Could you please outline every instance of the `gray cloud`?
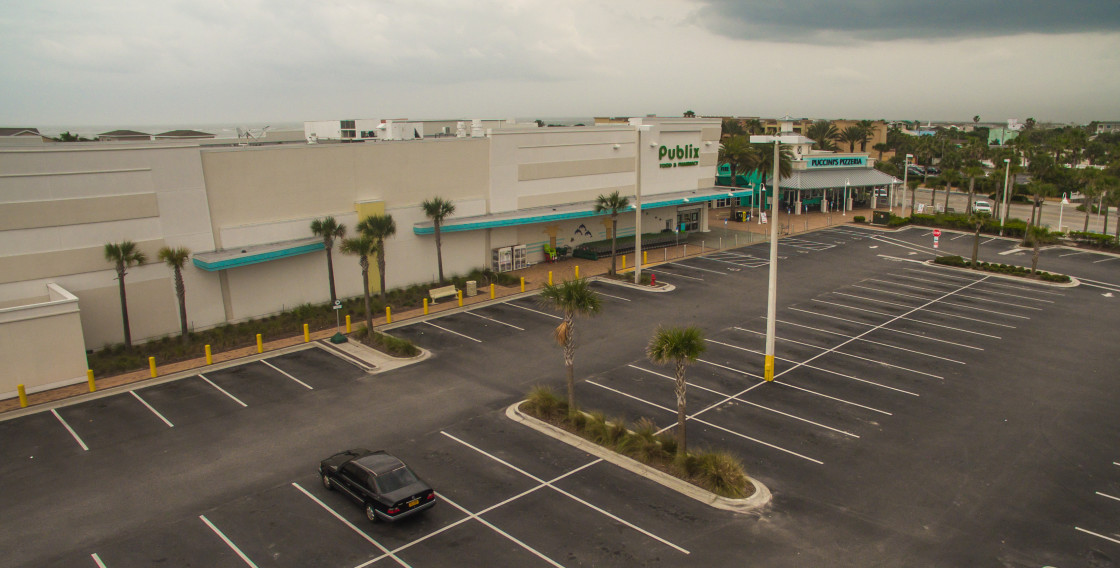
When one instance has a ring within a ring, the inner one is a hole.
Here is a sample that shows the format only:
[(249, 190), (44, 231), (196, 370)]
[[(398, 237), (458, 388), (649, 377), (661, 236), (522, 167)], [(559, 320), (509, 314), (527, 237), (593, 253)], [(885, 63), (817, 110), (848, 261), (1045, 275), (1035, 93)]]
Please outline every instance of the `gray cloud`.
[(1051, 0), (944, 0), (936, 2), (925, 0), (696, 0), (700, 5), (693, 15), (693, 22), (712, 31), (735, 39), (827, 44), (856, 41), (878, 41), (904, 39), (943, 39), (993, 37), (1030, 33), (1051, 34), (1094, 32), (1114, 32), (1120, 30), (1120, 3), (1115, 0), (1069, 0), (1062, 2)]

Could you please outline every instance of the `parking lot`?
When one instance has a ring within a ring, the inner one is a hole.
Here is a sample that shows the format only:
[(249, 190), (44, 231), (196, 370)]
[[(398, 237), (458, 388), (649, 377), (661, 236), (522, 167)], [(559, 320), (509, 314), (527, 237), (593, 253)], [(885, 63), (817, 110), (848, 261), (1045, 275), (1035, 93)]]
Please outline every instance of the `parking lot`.
[[(69, 566), (636, 566), (738, 566), (749, 560), (768, 566), (900, 564), (1042, 566), (1105, 565), (1120, 554), (1120, 455), (1116, 451), (1118, 405), (1107, 332), (1120, 320), (1105, 287), (1060, 288), (925, 265), (933, 249), (922, 229), (887, 233), (843, 226), (780, 240), (776, 381), (762, 381), (768, 245), (760, 244), (677, 261), (650, 270), (677, 289), (659, 294), (596, 282), (605, 309), (600, 317), (577, 320), (577, 396), (584, 407), (631, 420), (647, 416), (666, 428), (676, 424), (672, 372), (645, 359), (643, 347), (657, 324), (697, 324), (705, 330), (708, 350), (688, 371), (689, 447), (728, 449), (775, 494), (773, 504), (754, 516), (713, 509), (504, 418), (504, 409), (536, 384), (563, 385), (563, 362), (550, 334), (559, 316), (525, 296), (397, 326), (391, 332), (432, 351), (431, 360), (373, 376), (321, 349), (306, 349), (0, 422), (0, 501), (7, 528), (0, 541), (14, 565)], [(385, 448), (403, 459), (436, 488), (441, 502), (429, 512), (392, 524), (369, 524), (360, 508), (318, 482), (317, 460), (349, 447)], [(1120, 282), (1114, 263), (1056, 248), (1044, 258), (1042, 268), (1083, 274), (1106, 287)], [(971, 238), (943, 234), (939, 251), (971, 250)], [(982, 258), (1008, 258), (1009, 240), (984, 243)]]

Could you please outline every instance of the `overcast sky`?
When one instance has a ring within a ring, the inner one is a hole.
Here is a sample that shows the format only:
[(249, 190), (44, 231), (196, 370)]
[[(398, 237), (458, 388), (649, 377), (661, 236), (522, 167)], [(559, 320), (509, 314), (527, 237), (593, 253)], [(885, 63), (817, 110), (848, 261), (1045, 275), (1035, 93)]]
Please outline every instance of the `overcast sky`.
[(777, 116), (890, 119), (1002, 121), (1011, 118), (1064, 122), (1120, 119), (1120, 3), (1116, 0), (726, 0), (246, 0), (122, 1), (0, 0), (0, 126), (192, 124), (282, 122), (346, 118), (479, 118), (660, 115), (677, 116), (689, 108), (701, 115)]

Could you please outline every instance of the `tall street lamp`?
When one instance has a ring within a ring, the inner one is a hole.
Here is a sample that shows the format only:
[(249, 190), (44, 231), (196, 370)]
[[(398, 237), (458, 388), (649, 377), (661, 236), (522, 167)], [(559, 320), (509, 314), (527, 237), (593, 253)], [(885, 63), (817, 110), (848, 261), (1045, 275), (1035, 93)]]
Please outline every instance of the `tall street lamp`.
[[(641, 199), (641, 182), (642, 178), (641, 163), (641, 155), (643, 151), (642, 142), (642, 136), (643, 130), (648, 130), (650, 126), (642, 125), (637, 125), (635, 129), (636, 133), (636, 144), (635, 148), (636, 158), (636, 196), (634, 205), (635, 213), (635, 272), (634, 280), (637, 285), (641, 283), (642, 258), (641, 241), (641, 222), (642, 218)], [(734, 178), (734, 171), (732, 175)]]
[(774, 146), (772, 184), (770, 211), (771, 234), (768, 289), (767, 318), (767, 327), (765, 347), (764, 381), (774, 381), (774, 375), (776, 320), (777, 266), (778, 224), (778, 190), (780, 179), (780, 149), (781, 135), (767, 136), (754, 135), (749, 138), (752, 143), (762, 143), (773, 142)]
[(1064, 233), (1062, 226), (1062, 221), (1064, 213), (1064, 205), (1069, 203), (1068, 198), (1068, 194), (1063, 192), (1063, 197), (1061, 203), (1060, 209), (1060, 213), (1058, 227), (1060, 233)]
[(845, 185), (843, 211), (842, 216), (846, 216), (846, 212), (849, 206), (849, 190), (850, 180), (846, 178)]
[[(906, 154), (904, 158), (904, 178), (903, 197), (903, 201), (905, 204), (908, 187), (908, 172), (910, 160), (914, 156), (911, 154)], [(889, 197), (893, 203), (893, 184), (892, 187), (892, 195)], [(913, 214), (913, 205), (911, 205), (911, 217)], [(904, 207), (901, 211), (905, 212)]]
[(1008, 194), (1010, 159), (1005, 157), (1004, 161), (1006, 165), (1004, 190), (1003, 193), (1003, 201), (1001, 205), (1000, 230), (1000, 236), (1004, 236), (1004, 226), (1006, 218), (1008, 214)]

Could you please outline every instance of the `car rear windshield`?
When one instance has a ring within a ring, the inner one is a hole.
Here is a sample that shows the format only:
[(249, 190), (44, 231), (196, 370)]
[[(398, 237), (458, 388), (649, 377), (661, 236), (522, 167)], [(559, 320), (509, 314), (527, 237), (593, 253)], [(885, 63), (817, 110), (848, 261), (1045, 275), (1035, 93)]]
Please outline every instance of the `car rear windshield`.
[(403, 466), (384, 474), (381, 474), (376, 477), (376, 482), (381, 493), (390, 493), (414, 483), (418, 481), (415, 475), (406, 467)]

